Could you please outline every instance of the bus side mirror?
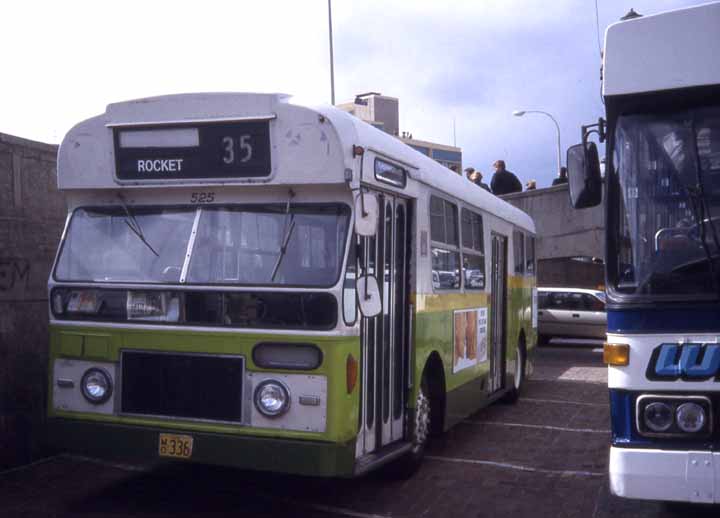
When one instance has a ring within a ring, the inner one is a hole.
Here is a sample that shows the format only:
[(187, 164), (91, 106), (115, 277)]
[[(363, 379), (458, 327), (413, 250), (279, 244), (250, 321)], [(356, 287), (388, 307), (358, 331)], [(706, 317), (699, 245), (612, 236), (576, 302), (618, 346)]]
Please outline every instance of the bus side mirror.
[(379, 314), (382, 308), (378, 283), (376, 277), (368, 274), (359, 278), (357, 282), (357, 293), (360, 309), (364, 317), (373, 317)]
[(368, 193), (362, 193), (355, 199), (355, 230), (358, 235), (367, 237), (375, 235), (377, 230), (379, 208), (377, 198), (374, 194)]
[(602, 199), (602, 183), (598, 153), (595, 143), (586, 141), (582, 144), (571, 146), (567, 152), (568, 179), (570, 199), (573, 207), (577, 209), (593, 207), (599, 205)]

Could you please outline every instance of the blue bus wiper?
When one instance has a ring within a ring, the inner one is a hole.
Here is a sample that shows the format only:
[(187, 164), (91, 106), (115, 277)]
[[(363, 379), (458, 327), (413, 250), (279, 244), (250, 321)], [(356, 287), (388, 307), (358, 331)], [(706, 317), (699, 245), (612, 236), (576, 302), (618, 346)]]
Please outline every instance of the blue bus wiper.
[(118, 198), (127, 216), (127, 217), (124, 221), (130, 230), (140, 239), (143, 244), (145, 244), (156, 257), (159, 257), (159, 254), (155, 250), (150, 244), (144, 236), (142, 229), (134, 216), (130, 211), (123, 198), (121, 194), (118, 194)]
[(706, 235), (707, 231), (705, 218), (706, 212), (716, 252), (720, 251), (720, 245), (716, 228), (714, 224), (712, 212), (706, 198), (705, 187), (702, 168), (699, 155), (698, 137), (695, 125), (695, 118), (691, 118), (691, 129), (693, 138), (694, 150), (694, 164), (696, 172), (697, 185), (696, 189), (690, 190), (691, 202), (694, 205), (692, 201), (693, 191), (697, 190), (696, 194), (700, 205), (699, 210), (701, 219), (698, 222), (700, 229), (703, 248), (706, 254), (711, 276), (716, 292), (720, 295), (720, 281), (716, 273), (713, 262), (713, 257), (706, 242)]

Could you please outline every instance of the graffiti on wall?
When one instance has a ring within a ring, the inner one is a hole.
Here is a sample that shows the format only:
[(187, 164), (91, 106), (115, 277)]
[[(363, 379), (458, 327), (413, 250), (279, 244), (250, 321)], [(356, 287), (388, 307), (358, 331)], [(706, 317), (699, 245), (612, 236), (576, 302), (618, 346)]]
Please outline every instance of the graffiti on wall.
[(29, 284), (30, 276), (30, 263), (27, 259), (21, 258), (0, 258), (0, 292), (4, 292), (19, 289), (25, 290)]

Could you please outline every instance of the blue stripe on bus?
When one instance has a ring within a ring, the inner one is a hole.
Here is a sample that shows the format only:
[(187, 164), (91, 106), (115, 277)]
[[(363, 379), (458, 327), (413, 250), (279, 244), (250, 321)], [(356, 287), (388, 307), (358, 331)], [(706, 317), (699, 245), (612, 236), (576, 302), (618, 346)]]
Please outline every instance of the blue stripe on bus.
[(714, 305), (685, 307), (677, 306), (670, 308), (636, 309), (608, 310), (607, 314), (608, 332), (613, 333), (641, 333), (645, 334), (654, 333), (712, 332), (720, 332), (720, 305)]
[(634, 398), (632, 393), (626, 391), (610, 389), (610, 411), (611, 421), (612, 441), (613, 445), (627, 445), (633, 442), (633, 415), (634, 413), (633, 408)]

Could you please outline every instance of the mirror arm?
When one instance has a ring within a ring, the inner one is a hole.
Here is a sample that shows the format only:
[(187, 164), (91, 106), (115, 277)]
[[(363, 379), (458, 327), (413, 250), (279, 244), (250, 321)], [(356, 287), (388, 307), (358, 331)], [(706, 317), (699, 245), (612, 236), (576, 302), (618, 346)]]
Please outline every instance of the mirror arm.
[(364, 166), (364, 148), (361, 146), (353, 145), (353, 157), (360, 157), (360, 168), (359, 183), (360, 189), (361, 205), (362, 217), (367, 217), (368, 214), (365, 207), (364, 198), (362, 189)]
[(605, 142), (606, 136), (606, 121), (602, 117), (599, 118), (597, 123), (593, 124), (585, 125), (581, 126), (582, 140), (583, 145), (585, 145), (589, 136), (593, 133), (597, 133), (599, 142)]
[[(359, 259), (362, 255), (363, 258), (365, 254), (361, 254), (362, 246), (360, 243), (357, 242), (353, 244), (356, 248), (355, 253), (355, 257)], [(364, 290), (363, 299), (368, 300), (371, 298), (368, 293), (367, 281), (364, 285)], [(356, 272), (360, 272), (359, 264), (356, 264)], [(362, 198), (362, 188), (360, 192)], [(360, 239), (366, 239), (365, 237)], [(356, 286), (357, 288), (357, 281)], [(359, 263), (359, 261), (356, 262)]]
[[(364, 218), (368, 216), (368, 213), (365, 207), (365, 199), (362, 187), (362, 185), (360, 189), (361, 207), (362, 217)], [(365, 191), (368, 192), (370, 191)]]

